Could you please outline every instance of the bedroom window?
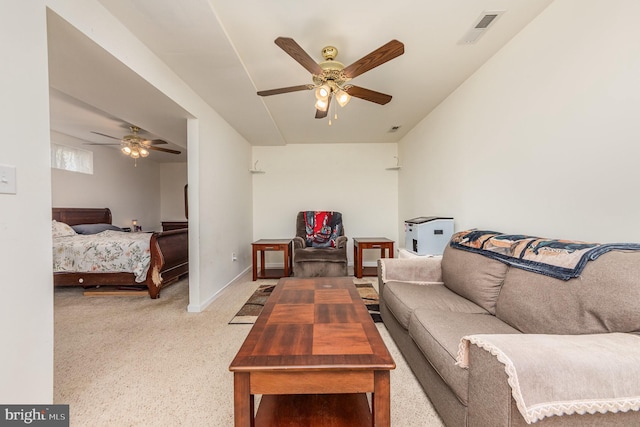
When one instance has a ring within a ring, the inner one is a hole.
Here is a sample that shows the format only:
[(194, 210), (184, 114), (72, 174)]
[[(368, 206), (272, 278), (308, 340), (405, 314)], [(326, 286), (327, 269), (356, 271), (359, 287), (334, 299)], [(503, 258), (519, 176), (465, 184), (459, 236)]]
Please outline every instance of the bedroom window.
[(93, 153), (92, 151), (51, 143), (51, 167), (64, 170), (88, 174), (93, 174)]

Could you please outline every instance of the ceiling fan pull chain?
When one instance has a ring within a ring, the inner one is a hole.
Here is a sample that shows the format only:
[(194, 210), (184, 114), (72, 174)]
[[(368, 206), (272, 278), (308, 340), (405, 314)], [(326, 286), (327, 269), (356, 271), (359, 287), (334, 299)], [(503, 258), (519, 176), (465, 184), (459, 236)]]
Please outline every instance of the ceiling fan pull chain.
[[(338, 118), (336, 107), (334, 102), (333, 104), (332, 102), (331, 107), (333, 108), (334, 112), (334, 119), (337, 120)], [(329, 119), (329, 126), (331, 126), (332, 125), (331, 116)]]

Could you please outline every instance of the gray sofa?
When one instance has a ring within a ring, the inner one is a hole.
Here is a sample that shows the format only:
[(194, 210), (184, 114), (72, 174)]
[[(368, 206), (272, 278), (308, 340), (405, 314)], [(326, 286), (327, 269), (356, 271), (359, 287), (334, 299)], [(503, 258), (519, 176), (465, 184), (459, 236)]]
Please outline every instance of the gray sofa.
[[(640, 251), (611, 251), (587, 263), (579, 277), (566, 281), (527, 271), (481, 255), (448, 246), (441, 257), (379, 259), (378, 266), (380, 309), (384, 323), (439, 414), (447, 426), (528, 426), (523, 410), (528, 410), (539, 418), (529, 421), (544, 426), (621, 426), (640, 425), (640, 392), (637, 385), (640, 381)], [(527, 408), (523, 402), (537, 394), (545, 404)], [(569, 393), (572, 400), (562, 399), (564, 392)], [(556, 386), (563, 390), (554, 395)], [(510, 370), (515, 362), (517, 371)]]

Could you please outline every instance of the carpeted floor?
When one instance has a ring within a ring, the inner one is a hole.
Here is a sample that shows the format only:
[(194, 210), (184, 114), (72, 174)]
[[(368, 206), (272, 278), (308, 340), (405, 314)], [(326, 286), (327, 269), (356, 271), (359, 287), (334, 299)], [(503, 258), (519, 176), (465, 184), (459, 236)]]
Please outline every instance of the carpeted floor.
[[(278, 281), (260, 280), (252, 283), (250, 275), (245, 275), (241, 280), (227, 287), (203, 313), (187, 313), (188, 285), (186, 279), (166, 289), (159, 300), (152, 300), (145, 296), (84, 297), (82, 288), (56, 288), (54, 303), (55, 323), (54, 348), (54, 403), (70, 404), (70, 426), (233, 426), (233, 376), (227, 368), (253, 325), (229, 325), (228, 322), (259, 285), (273, 284)], [(391, 372), (391, 407), (392, 425), (400, 427), (426, 427), (443, 425), (382, 323), (376, 323), (398, 367)]]

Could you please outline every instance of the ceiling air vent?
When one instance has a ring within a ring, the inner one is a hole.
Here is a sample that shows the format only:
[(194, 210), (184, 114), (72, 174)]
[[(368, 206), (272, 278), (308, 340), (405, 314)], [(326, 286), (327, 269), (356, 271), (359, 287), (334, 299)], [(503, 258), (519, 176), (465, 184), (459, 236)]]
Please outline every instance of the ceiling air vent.
[(472, 44), (477, 42), (480, 38), (487, 30), (490, 26), (494, 24), (497, 19), (506, 11), (502, 10), (500, 11), (486, 11), (482, 13), (473, 26), (465, 35), (459, 42), (458, 44)]

